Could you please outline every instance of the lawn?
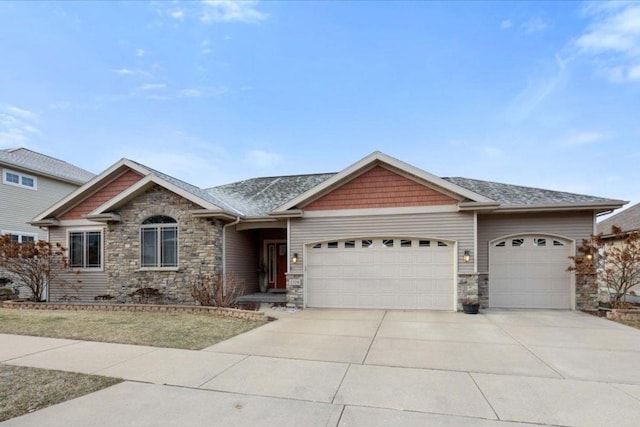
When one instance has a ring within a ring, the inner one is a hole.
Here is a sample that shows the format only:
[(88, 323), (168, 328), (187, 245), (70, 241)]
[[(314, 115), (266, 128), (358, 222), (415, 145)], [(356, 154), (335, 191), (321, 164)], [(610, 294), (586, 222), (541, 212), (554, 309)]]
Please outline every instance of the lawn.
[(0, 364), (0, 422), (18, 416), (22, 415), (87, 394), (118, 383), (123, 380), (113, 378), (33, 368), (12, 366)]
[(5, 309), (0, 308), (0, 333), (38, 336), (141, 345), (199, 350), (262, 325), (266, 322), (216, 317), (206, 314), (175, 313), (118, 312), (70, 311), (44, 311)]

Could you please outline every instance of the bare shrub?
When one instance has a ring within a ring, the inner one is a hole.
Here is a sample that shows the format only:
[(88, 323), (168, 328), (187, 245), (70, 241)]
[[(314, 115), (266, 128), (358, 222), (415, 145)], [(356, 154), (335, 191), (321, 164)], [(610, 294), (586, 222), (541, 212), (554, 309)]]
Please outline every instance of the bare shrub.
[(213, 276), (198, 273), (191, 285), (191, 296), (203, 306), (222, 307), (237, 307), (237, 300), (244, 288), (244, 282), (233, 275), (226, 275), (226, 285), (223, 279), (223, 275), (219, 273)]
[(158, 289), (149, 287), (143, 287), (132, 292), (127, 295), (133, 299), (134, 303), (141, 304), (160, 304), (164, 301), (164, 296)]
[(51, 283), (68, 264), (64, 248), (59, 244), (54, 244), (41, 240), (34, 242), (27, 242), (21, 243), (11, 240), (11, 235), (2, 235), (0, 239), (0, 267), (4, 268), (16, 281), (21, 283), (30, 289), (33, 301), (42, 301), (44, 289), (47, 284)]

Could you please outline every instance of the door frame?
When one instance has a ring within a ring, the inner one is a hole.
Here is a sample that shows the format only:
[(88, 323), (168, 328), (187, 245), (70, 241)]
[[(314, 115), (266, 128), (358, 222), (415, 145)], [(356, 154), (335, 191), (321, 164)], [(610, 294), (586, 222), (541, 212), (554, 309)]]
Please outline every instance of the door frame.
[(308, 255), (308, 248), (313, 245), (333, 241), (357, 240), (366, 239), (377, 239), (386, 238), (414, 240), (418, 239), (431, 240), (439, 240), (447, 243), (452, 246), (452, 299), (452, 305), (451, 310), (455, 312), (458, 310), (458, 255), (459, 248), (458, 241), (446, 238), (409, 235), (399, 235), (392, 233), (388, 235), (382, 235), (376, 234), (372, 235), (339, 237), (331, 239), (325, 239), (307, 242), (303, 243), (303, 270), (304, 274), (303, 299), (303, 308), (307, 308), (308, 297), (307, 295), (308, 285), (306, 280), (306, 276)]
[[(266, 271), (263, 280), (266, 289), (269, 290), (269, 272), (270, 268), (268, 256), (268, 246), (273, 243), (277, 247), (282, 244), (287, 246), (287, 239), (267, 239), (263, 241), (262, 261), (266, 267)], [(277, 280), (278, 273), (277, 270), (277, 260), (276, 263), (276, 274), (275, 272), (276, 280), (275, 285), (272, 289), (286, 289), (286, 275), (287, 271), (285, 271), (285, 282), (282, 287), (278, 287)], [(288, 259), (288, 247), (287, 250), (287, 255), (285, 255)]]
[[(552, 238), (558, 238), (569, 242), (569, 256), (575, 256), (576, 252), (576, 240), (566, 236), (558, 234), (543, 232), (523, 232), (521, 233), (515, 233), (506, 235), (492, 239), (488, 242), (487, 255), (487, 267), (489, 271), (488, 276), (488, 287), (487, 287), (489, 299), (489, 309), (491, 306), (491, 257), (492, 246), (496, 241), (507, 239), (524, 236), (536, 236)], [(576, 311), (576, 277), (575, 273), (569, 273), (570, 279), (569, 289), (570, 293), (570, 310)], [(567, 258), (567, 266), (569, 265), (569, 261)]]

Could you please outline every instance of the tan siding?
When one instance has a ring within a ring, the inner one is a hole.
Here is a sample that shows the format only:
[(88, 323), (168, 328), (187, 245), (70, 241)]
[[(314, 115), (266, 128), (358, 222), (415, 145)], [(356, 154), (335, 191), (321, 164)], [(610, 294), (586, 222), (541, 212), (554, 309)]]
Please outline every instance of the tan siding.
[(245, 293), (249, 293), (258, 292), (259, 288), (258, 281), (258, 248), (254, 236), (254, 232), (250, 230), (246, 231), (236, 231), (236, 226), (231, 226), (226, 229), (226, 269), (227, 275), (232, 275), (245, 283)]
[(304, 207), (306, 211), (324, 210), (353, 209), (401, 207), (418, 206), (452, 205), (458, 203), (455, 199), (393, 172), (380, 166), (376, 166), (315, 201)]
[(75, 185), (58, 181), (45, 177), (29, 174), (37, 177), (37, 189), (35, 190), (4, 184), (0, 175), (0, 230), (37, 234), (38, 239), (47, 240), (47, 231), (32, 226), (26, 223), (31, 220), (77, 188)]
[[(103, 271), (83, 270), (73, 270), (69, 269), (62, 274), (50, 284), (49, 295), (49, 301), (53, 302), (57, 302), (65, 299), (65, 296), (76, 297), (83, 302), (93, 302), (95, 296), (107, 294), (107, 273)], [(67, 229), (63, 227), (57, 227), (50, 230), (51, 243), (59, 243), (67, 249)], [(74, 231), (79, 228), (73, 227)]]
[(574, 240), (578, 244), (593, 233), (593, 214), (589, 211), (575, 213), (511, 214), (478, 215), (478, 272), (488, 273), (488, 256), (489, 242), (494, 239), (511, 234), (544, 233), (555, 234), (567, 237)]
[(405, 214), (366, 216), (291, 219), (291, 253), (298, 253), (301, 261), (296, 265), (292, 267), (293, 272), (300, 273), (302, 268), (305, 244), (318, 241), (356, 237), (414, 237), (437, 238), (458, 242), (458, 270), (462, 273), (473, 273), (473, 263), (463, 263), (462, 256), (465, 249), (472, 250), (474, 234), (473, 225), (473, 213), (449, 213)]

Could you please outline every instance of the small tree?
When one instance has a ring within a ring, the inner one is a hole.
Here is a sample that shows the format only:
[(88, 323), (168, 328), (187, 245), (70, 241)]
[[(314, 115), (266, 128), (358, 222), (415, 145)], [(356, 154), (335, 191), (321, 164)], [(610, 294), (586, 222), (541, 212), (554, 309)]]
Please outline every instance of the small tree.
[(42, 301), (45, 286), (53, 280), (67, 265), (67, 260), (64, 248), (59, 244), (54, 245), (46, 241), (28, 242), (21, 243), (11, 240), (11, 235), (2, 235), (0, 239), (0, 267), (10, 274), (16, 282), (22, 283), (31, 290), (33, 300)]
[(597, 235), (592, 235), (590, 239), (584, 240), (577, 249), (578, 255), (569, 257), (572, 263), (568, 270), (573, 271), (580, 277), (595, 277), (599, 285), (607, 288), (613, 306), (620, 306), (629, 290), (633, 287), (640, 284), (640, 232), (623, 233), (619, 227), (613, 226), (611, 239), (605, 241), (602, 237), (602, 233)]

